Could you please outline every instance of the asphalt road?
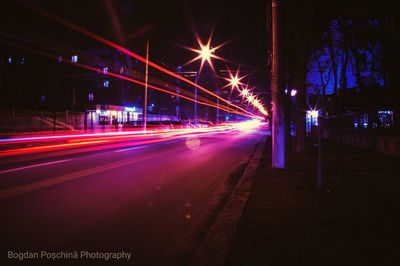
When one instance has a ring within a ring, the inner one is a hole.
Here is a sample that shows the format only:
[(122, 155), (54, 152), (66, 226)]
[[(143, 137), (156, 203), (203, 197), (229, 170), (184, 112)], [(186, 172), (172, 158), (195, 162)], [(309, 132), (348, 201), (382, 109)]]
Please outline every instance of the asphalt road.
[[(232, 131), (196, 137), (174, 139), (163, 142), (137, 146), (127, 140), (124, 145), (113, 148), (103, 148), (83, 153), (78, 148), (63, 155), (61, 151), (31, 156), (26, 155), (0, 159), (0, 212), (1, 256), (4, 261), (7, 252), (73, 251), (132, 252), (131, 260), (106, 261), (113, 265), (187, 265), (190, 261), (222, 203), (229, 193), (234, 184), (234, 173), (238, 174), (248, 160), (263, 136), (260, 132), (248, 132)], [(97, 264), (105, 260), (71, 260), (67, 262), (79, 265), (89, 262)], [(19, 260), (6, 260), (17, 265)]]

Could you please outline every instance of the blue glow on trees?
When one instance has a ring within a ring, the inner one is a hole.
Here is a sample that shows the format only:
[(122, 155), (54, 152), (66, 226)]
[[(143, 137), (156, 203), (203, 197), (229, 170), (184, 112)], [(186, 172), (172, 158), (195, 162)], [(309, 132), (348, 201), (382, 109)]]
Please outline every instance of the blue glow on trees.
[[(335, 93), (335, 90), (342, 89), (348, 89), (366, 87), (383, 87), (384, 85), (383, 49), (379, 38), (375, 38), (373, 33), (380, 30), (380, 22), (377, 20), (366, 20), (356, 25), (351, 19), (342, 21), (332, 20), (323, 36), (323, 44), (321, 48), (313, 52), (309, 60), (307, 72), (308, 94), (316, 94), (317, 92), (328, 95)], [(357, 27), (358, 32), (352, 28)]]

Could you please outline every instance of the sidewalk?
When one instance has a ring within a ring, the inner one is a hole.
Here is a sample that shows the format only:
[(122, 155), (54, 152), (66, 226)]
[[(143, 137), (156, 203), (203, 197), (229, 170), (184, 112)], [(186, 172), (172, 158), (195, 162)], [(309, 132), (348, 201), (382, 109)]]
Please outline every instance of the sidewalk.
[(270, 169), (271, 159), (270, 145), (266, 145), (262, 159), (256, 171), (251, 193), (236, 230), (225, 265), (371, 265), (400, 265), (400, 158), (390, 157), (376, 153), (338, 144), (324, 143), (323, 184), (323, 191), (319, 192), (315, 191), (316, 157), (315, 152), (305, 155), (289, 153), (287, 157), (287, 166), (285, 170)]

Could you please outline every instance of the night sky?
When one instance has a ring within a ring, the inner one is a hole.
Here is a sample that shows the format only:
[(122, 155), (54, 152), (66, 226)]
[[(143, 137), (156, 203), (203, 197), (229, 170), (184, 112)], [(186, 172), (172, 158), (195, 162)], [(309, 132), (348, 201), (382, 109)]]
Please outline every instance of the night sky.
[[(235, 68), (240, 67), (249, 71), (265, 71), (266, 59), (266, 23), (267, 1), (263, 0), (252, 1), (251, 5), (241, 1), (189, 1), (177, 0), (173, 1), (135, 0), (107, 1), (114, 6), (114, 17), (106, 0), (88, 1), (29, 1), (50, 13), (67, 19), (99, 35), (126, 46), (131, 47), (143, 55), (145, 45), (146, 33), (150, 37), (151, 59), (161, 61), (171, 68), (185, 63), (196, 55), (192, 52), (185, 50), (182, 46), (197, 47), (194, 31), (198, 32), (204, 42), (213, 31), (212, 45), (218, 45), (225, 42), (229, 42), (216, 53), (230, 62), (218, 64), (218, 68)], [(48, 19), (35, 14), (10, 1), (5, 1), (2, 5), (6, 7), (7, 12), (2, 19), (4, 27), (27, 31), (68, 44), (72, 47), (87, 49), (102, 47), (102, 45), (53, 22)], [(199, 67), (195, 63), (191, 68)], [(123, 40), (118, 36), (123, 36)]]
[[(270, 87), (266, 68), (267, 62), (267, 0), (240, 1), (217, 0), (188, 1), (182, 0), (165, 1), (155, 0), (84, 0), (57, 1), (45, 0), (28, 1), (50, 13), (69, 20), (103, 37), (130, 48), (144, 56), (145, 46), (147, 35), (150, 41), (150, 59), (171, 69), (184, 64), (196, 56), (193, 52), (186, 50), (183, 46), (198, 48), (194, 32), (197, 31), (204, 43), (213, 31), (212, 46), (229, 42), (215, 53), (229, 62), (215, 62), (218, 70), (227, 68), (235, 70), (240, 67), (244, 71), (252, 73), (246, 80), (251, 86)], [(61, 42), (78, 49), (89, 49), (105, 47), (103, 45), (32, 12), (11, 0), (6, 0), (1, 3), (3, 14), (0, 19), (1, 26), (5, 32), (13, 31), (26, 32), (47, 38), (56, 42)], [(350, 1), (340, 0), (328, 5), (326, 1), (315, 1), (314, 9), (324, 17), (324, 12), (338, 14), (343, 11), (352, 13), (359, 12), (375, 12), (381, 8), (388, 10), (383, 3), (377, 6), (371, 1), (364, 1), (356, 0)], [(186, 67), (187, 70), (197, 70), (199, 66), (199, 61)]]

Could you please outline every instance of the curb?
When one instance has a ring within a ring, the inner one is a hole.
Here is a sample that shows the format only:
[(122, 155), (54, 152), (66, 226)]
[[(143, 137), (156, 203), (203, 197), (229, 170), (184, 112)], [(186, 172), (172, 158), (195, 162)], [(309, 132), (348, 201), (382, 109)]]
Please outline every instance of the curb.
[(224, 208), (219, 215), (201, 244), (190, 264), (192, 266), (207, 265), (220, 266), (224, 265), (239, 221), (250, 194), (254, 176), (266, 143), (267, 136), (265, 136), (257, 148), (250, 160), (246, 168)]

